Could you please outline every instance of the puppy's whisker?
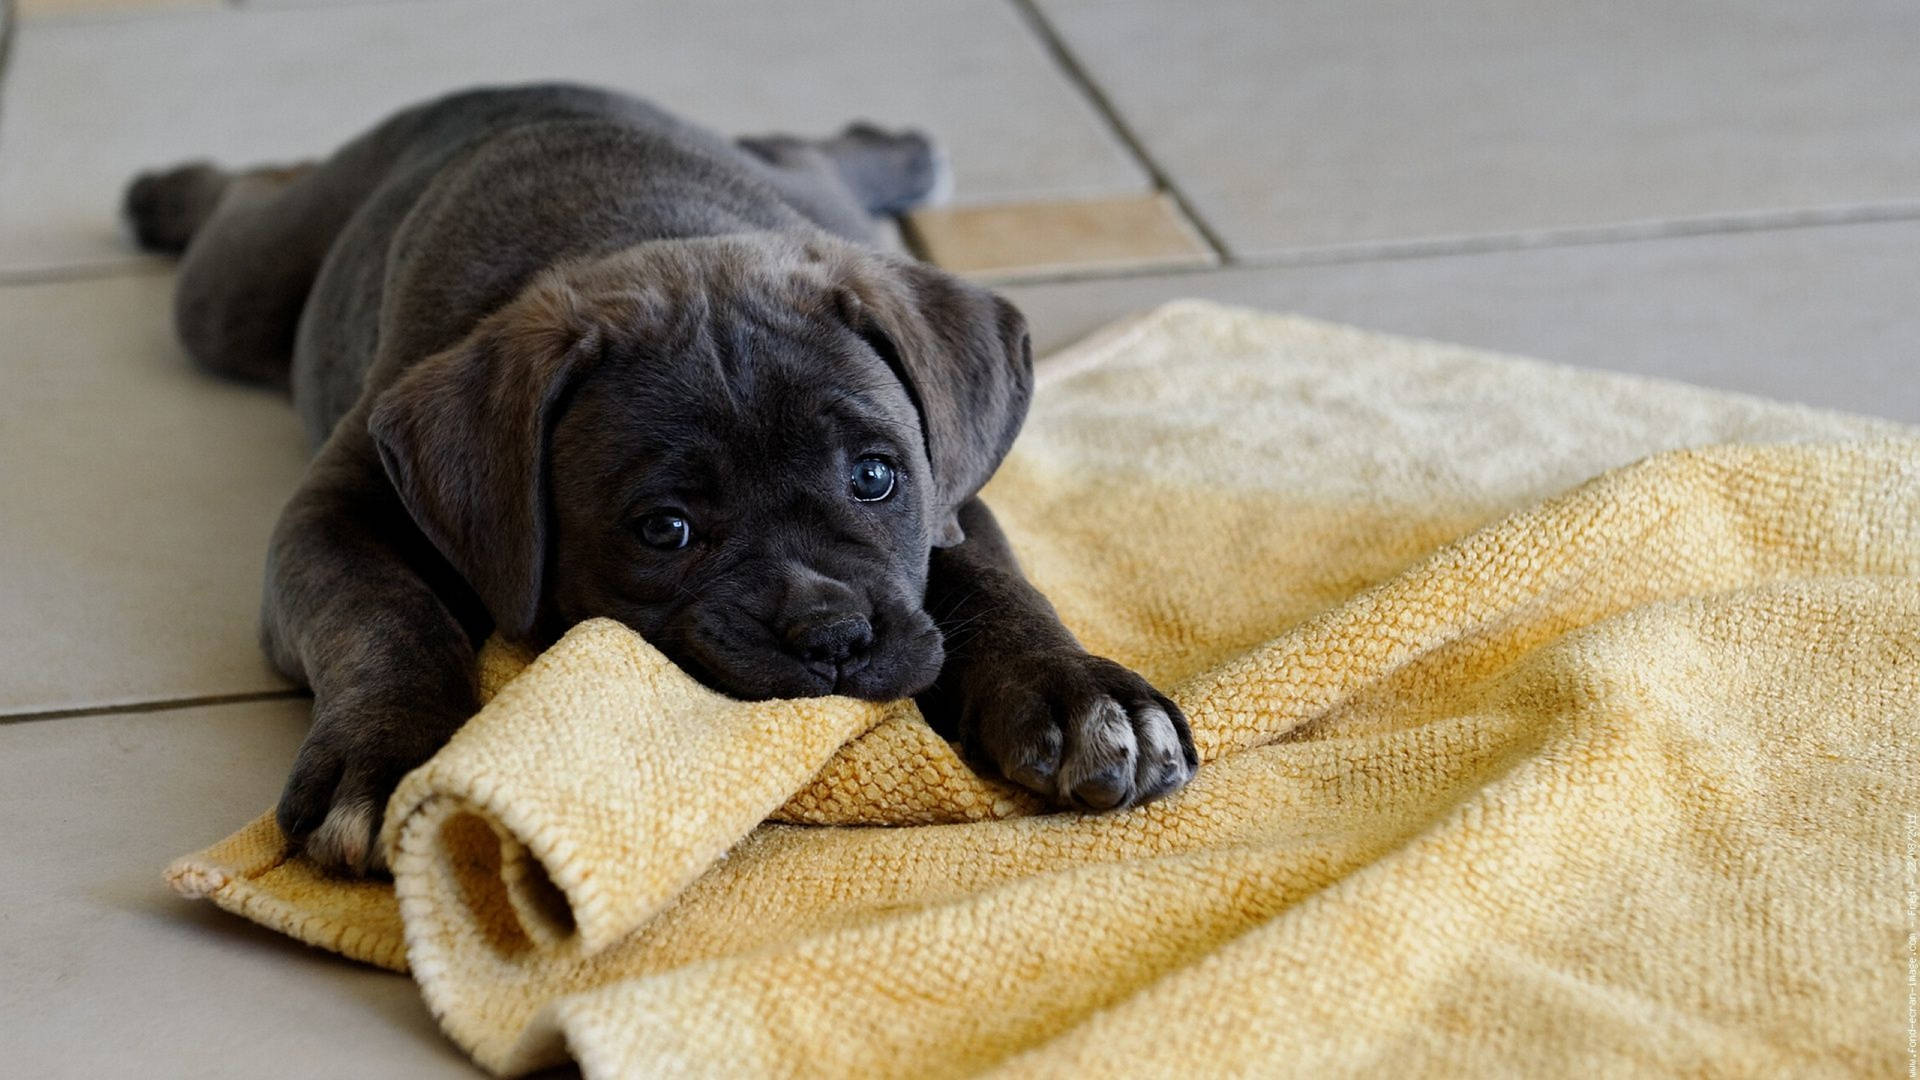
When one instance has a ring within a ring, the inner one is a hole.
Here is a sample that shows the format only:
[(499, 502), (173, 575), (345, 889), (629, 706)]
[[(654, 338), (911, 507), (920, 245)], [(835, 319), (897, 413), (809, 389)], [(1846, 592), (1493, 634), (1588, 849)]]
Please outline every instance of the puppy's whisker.
[(974, 627), (996, 613), (989, 609), (978, 612), (958, 622), (938, 624), (949, 646), (963, 646), (971, 637), (969, 633)]
[(950, 599), (940, 612), (928, 611), (942, 625), (957, 612), (965, 609), (971, 600), (979, 594), (978, 586), (967, 590), (964, 594)]

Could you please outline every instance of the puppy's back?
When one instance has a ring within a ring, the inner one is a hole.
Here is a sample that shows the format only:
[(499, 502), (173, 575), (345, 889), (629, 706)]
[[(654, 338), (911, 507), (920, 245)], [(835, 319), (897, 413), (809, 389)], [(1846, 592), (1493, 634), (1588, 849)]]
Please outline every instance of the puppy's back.
[[(732, 144), (633, 97), (579, 86), (551, 84), (466, 91), (406, 110), (346, 147), (320, 168), (339, 205), (351, 205), (310, 294), (296, 341), (292, 377), (296, 403), (315, 439), (321, 439), (364, 393), (393, 379), (408, 359), (418, 359), (450, 345), (490, 311), (509, 301), (537, 271), (558, 262), (650, 240), (806, 225), (757, 177), (752, 163)], [(376, 352), (394, 361), (376, 371)]]

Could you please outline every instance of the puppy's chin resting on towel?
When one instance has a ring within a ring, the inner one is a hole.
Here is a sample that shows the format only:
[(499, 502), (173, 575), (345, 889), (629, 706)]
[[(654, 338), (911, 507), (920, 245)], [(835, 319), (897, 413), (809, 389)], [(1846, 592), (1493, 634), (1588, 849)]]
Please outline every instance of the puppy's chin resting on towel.
[[(921, 344), (937, 331), (900, 292), (935, 293), (926, 271), (835, 242), (751, 235), (644, 245), (542, 275), (459, 345), (414, 367), (380, 398), (368, 422), (403, 501), (468, 580), (490, 583), (489, 609), (522, 613), (496, 633), (540, 646), (586, 618), (612, 617), (637, 630), (706, 684), (745, 699), (841, 694), (875, 701), (911, 697), (933, 684), (945, 657), (942, 632), (925, 610), (930, 549), (958, 542), (957, 506), (985, 481), (1017, 419), (993, 421), (1008, 430), (933, 451), (922, 431), (922, 409), (943, 427), (959, 427), (959, 416), (1025, 410), (1024, 328), (1016, 311), (985, 292), (954, 292), (947, 328), (985, 325), (978, 360)], [(929, 365), (1004, 369), (986, 401), (944, 390), (939, 369), (899, 378), (875, 347), (881, 336), (904, 341)], [(471, 426), (498, 419), (510, 430), (543, 431), (541, 440), (472, 439)], [(474, 379), (485, 368), (505, 372), (510, 388)], [(857, 304), (851, 319), (823, 309)]]
[(1606, 1075), (1893, 1075), (1907, 1062), (1904, 945), (1920, 697), (1920, 438), (1898, 425), (1186, 302), (1108, 332), (1042, 366), (1032, 423), (988, 491), (1024, 561), (1086, 643), (1174, 689), (1208, 765), (1177, 795), (1121, 814), (1050, 814), (1026, 788), (981, 776), (907, 704), (833, 698), (740, 702), (701, 686), (631, 631), (605, 620), (584, 623), (543, 654), (486, 649), (480, 674), (493, 699), (389, 804), (394, 885), (333, 877), (288, 854), (271, 814), (173, 869), (175, 886), (317, 945), (412, 974), (446, 1033), (490, 1071), (515, 1075), (574, 1056), (587, 1076), (1310, 1075)]

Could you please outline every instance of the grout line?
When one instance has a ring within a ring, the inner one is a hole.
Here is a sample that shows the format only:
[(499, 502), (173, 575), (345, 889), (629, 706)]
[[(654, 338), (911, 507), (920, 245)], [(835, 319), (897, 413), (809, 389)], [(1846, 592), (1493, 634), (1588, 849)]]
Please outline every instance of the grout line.
[(968, 280), (993, 289), (1009, 289), (1021, 287), (1121, 281), (1162, 277), (1197, 277), (1230, 270), (1259, 269), (1257, 265), (1241, 262), (1229, 263), (1147, 265), (1107, 268), (1093, 267), (1082, 270), (1063, 270), (1056, 272), (1029, 274), (1016, 271), (960, 275)]
[(1333, 246), (1242, 256), (1230, 264), (1218, 266), (1147, 266), (1023, 275), (1017, 271), (977, 276), (976, 280), (994, 287), (1061, 284), (1168, 276), (1190, 276), (1230, 270), (1301, 268), (1625, 244), (1881, 223), (1899, 223), (1920, 220), (1920, 203), (1898, 203), (1833, 209), (1768, 212), (1617, 225), (1566, 228), (1434, 239)]
[(268, 701), (300, 699), (307, 696), (306, 691), (290, 690), (263, 691), (97, 706), (35, 711), (0, 715), (0, 725), (22, 722), (124, 714), (161, 712), (179, 709)]
[(4, 101), (4, 78), (10, 68), (10, 61), (13, 43), (19, 21), (19, 13), (14, 0), (0, 0), (0, 102)]
[(14, 270), (0, 269), (0, 287), (46, 284), (124, 277), (147, 276), (163, 276), (174, 271), (176, 261), (155, 256), (115, 262), (97, 262)]
[(1223, 239), (1197, 211), (1187, 196), (1147, 150), (1143, 142), (1122, 117), (1113, 102), (1100, 88), (1054, 27), (1040, 10), (1035, 0), (1008, 0), (1016, 12), (1036, 35), (1054, 61), (1080, 89), (1114, 134), (1147, 173), (1157, 188), (1168, 195), (1206, 243), (1221, 266), (1232, 266), (1237, 261)]
[[(1244, 270), (1350, 264), (1630, 243), (1699, 237), (1920, 220), (1920, 201), (1819, 209), (1770, 211), (1633, 223), (1471, 235), (1447, 238), (1328, 246), (1245, 256), (1217, 264), (1185, 266), (1176, 265), (1099, 268), (1030, 274), (1016, 270), (968, 276), (990, 286), (1041, 285), (1168, 276), (1197, 275), (1231, 269)], [(0, 270), (0, 288), (132, 276), (160, 276), (173, 272), (173, 263), (159, 256), (25, 270)], [(911, 246), (911, 228), (902, 227)]]
[(0, 0), (0, 127), (6, 123), (9, 94), (7, 85), (21, 15), (14, 0)]
[(1383, 261), (1640, 242), (1864, 224), (1901, 222), (1920, 219), (1920, 200), (1851, 206), (1757, 211), (1585, 226), (1550, 227), (1501, 233), (1467, 234), (1458, 236), (1331, 245), (1241, 257), (1236, 266), (1248, 268), (1298, 266)]
[[(1227, 270), (1249, 270), (1338, 265), (1632, 243), (1701, 237), (1920, 220), (1920, 201), (1820, 209), (1771, 211), (1633, 223), (1471, 235), (1447, 238), (1329, 246), (1244, 256), (1208, 265), (1128, 266), (1027, 274), (1017, 270), (967, 276), (992, 287), (1058, 284), (1131, 279), (1158, 276), (1192, 276)], [(0, 288), (136, 276), (158, 276), (173, 273), (173, 263), (158, 256), (121, 261), (0, 271)]]

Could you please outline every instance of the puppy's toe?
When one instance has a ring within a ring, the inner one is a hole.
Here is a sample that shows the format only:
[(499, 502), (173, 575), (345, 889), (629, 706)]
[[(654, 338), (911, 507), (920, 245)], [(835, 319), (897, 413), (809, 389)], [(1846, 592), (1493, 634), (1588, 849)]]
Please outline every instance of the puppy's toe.
[(1008, 778), (1035, 792), (1052, 797), (1057, 790), (1056, 779), (1060, 771), (1064, 737), (1060, 727), (1044, 721), (1034, 725), (1017, 747), (1008, 754), (1004, 771)]
[(1189, 741), (1183, 740), (1185, 723), (1174, 718), (1178, 711), (1170, 704), (1156, 702), (1138, 709), (1132, 716), (1137, 752), (1134, 786), (1136, 800), (1144, 803), (1185, 785), (1194, 774), (1198, 762)]
[(385, 806), (400, 778), (412, 765), (411, 757), (372, 752), (335, 733), (316, 727), (302, 747), (277, 808), (277, 820), (290, 845), (328, 872), (346, 875), (378, 874), (386, 870), (385, 852), (378, 842)]
[(1108, 810), (1127, 802), (1132, 793), (1138, 753), (1137, 741), (1126, 710), (1113, 698), (1102, 695), (1086, 705), (1068, 721), (1069, 748), (1058, 778), (1059, 801), (1078, 804), (1096, 811)]
[(382, 873), (387, 869), (384, 852), (378, 841), (380, 818), (370, 800), (344, 804), (336, 802), (319, 827), (306, 839), (304, 851), (310, 859), (330, 871), (351, 874)]

